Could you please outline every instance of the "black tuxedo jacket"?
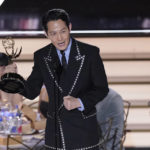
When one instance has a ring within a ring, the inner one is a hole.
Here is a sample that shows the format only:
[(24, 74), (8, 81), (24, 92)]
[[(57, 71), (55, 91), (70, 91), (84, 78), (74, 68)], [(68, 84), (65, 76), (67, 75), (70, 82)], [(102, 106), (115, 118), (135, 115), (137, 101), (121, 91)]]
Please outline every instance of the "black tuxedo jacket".
[[(47, 149), (53, 149), (58, 147), (64, 150), (83, 149), (97, 149), (98, 147), (100, 137), (98, 131), (98, 127), (96, 119), (96, 112), (95, 107), (96, 103), (100, 101), (107, 95), (108, 91), (108, 85), (106, 76), (103, 64), (99, 54), (99, 50), (97, 47), (80, 42), (72, 38), (72, 44), (69, 59), (67, 70), (64, 73), (63, 72), (59, 80), (59, 72), (60, 61), (58, 57), (57, 52), (54, 45), (50, 44), (43, 48), (35, 52), (34, 57), (34, 65), (33, 70), (26, 83), (26, 87), (23, 95), (30, 99), (34, 99), (35, 97), (39, 95), (42, 85), (45, 84), (49, 97), (49, 107), (47, 115), (48, 116), (46, 129), (45, 142)], [(83, 112), (76, 109), (69, 111), (64, 108), (63, 103), (63, 97), (69, 95), (81, 99), (85, 108)], [(55, 136), (57, 131), (57, 137)]]

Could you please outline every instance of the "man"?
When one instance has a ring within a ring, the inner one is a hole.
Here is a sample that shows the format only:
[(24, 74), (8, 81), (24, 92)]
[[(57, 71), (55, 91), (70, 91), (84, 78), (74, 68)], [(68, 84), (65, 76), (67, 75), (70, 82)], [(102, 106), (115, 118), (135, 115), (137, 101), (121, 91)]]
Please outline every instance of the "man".
[[(111, 126), (111, 129), (109, 133), (108, 139), (105, 144), (106, 149), (109, 150), (120, 150), (122, 145), (122, 140), (124, 133), (124, 109), (123, 98), (114, 90), (110, 88), (109, 87), (109, 91), (107, 95), (103, 100), (96, 104), (97, 115), (97, 119), (99, 124), (99, 126), (102, 130), (102, 133), (103, 137), (107, 134), (110, 126)], [(48, 95), (45, 86), (42, 86), (42, 87), (39, 98), (39, 110), (42, 115), (46, 118), (47, 118), (48, 104)], [(112, 123), (110, 123), (109, 119), (112, 119)], [(102, 145), (100, 149), (103, 150), (104, 146), (103, 148)], [(123, 147), (122, 149), (124, 149)]]
[[(13, 94), (4, 92), (0, 90), (0, 106), (7, 104), (10, 106), (10, 109), (15, 109), (16, 107), (16, 105), (20, 106), (18, 107), (21, 108), (23, 99), (21, 95), (19, 94)], [(17, 72), (17, 67), (15, 63), (11, 63), (11, 65), (8, 57), (5, 53), (1, 53), (0, 51), (0, 79), (1, 77), (1, 76), (8, 72), (18, 73)]]
[(120, 150), (122, 145), (121, 146), (122, 142), (123, 133), (124, 125), (124, 109), (123, 100), (121, 96), (115, 91), (113, 89), (109, 88), (109, 92), (107, 96), (101, 102), (97, 103), (96, 107), (97, 111), (97, 119), (100, 126), (102, 130), (102, 135), (106, 135), (104, 134), (107, 133), (108, 129), (110, 124), (108, 123), (103, 123), (106, 122), (111, 118), (112, 118), (112, 123), (110, 133), (108, 139), (108, 141), (106, 141), (106, 149), (109, 150)]
[(34, 57), (34, 66), (31, 74), (27, 80), (25, 85), (25, 89), (22, 94), (29, 99), (33, 99), (39, 95), (42, 85), (44, 84), (47, 90), (49, 98), (50, 98), (48, 107), (47, 120), (46, 130), (45, 137), (45, 145), (46, 149), (51, 150), (55, 149), (64, 150), (99, 150), (99, 139), (98, 126), (96, 118), (96, 111), (95, 107), (96, 103), (100, 101), (107, 95), (108, 91), (108, 85), (106, 76), (103, 64), (101, 59), (99, 55), (99, 50), (97, 47), (82, 43), (76, 40), (70, 36), (70, 32), (72, 27), (68, 14), (64, 10), (60, 9), (52, 9), (45, 14), (42, 21), (45, 34), (52, 43), (35, 52)]

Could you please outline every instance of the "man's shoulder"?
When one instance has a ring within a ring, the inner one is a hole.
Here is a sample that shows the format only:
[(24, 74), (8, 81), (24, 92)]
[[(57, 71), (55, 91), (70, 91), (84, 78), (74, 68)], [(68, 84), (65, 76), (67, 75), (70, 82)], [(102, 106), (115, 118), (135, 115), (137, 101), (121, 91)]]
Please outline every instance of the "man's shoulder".
[(97, 46), (87, 43), (83, 42), (77, 40), (77, 41), (80, 47), (81, 46), (82, 46), (86, 48), (99, 49)]
[(100, 49), (100, 48), (94, 45), (87, 43), (76, 40), (79, 46), (80, 51), (84, 52), (85, 53), (89, 53), (87, 54), (91, 53), (89, 54), (93, 53), (91, 54), (97, 53), (95, 54), (99, 53)]
[(50, 45), (52, 44), (49, 44), (39, 49), (34, 52), (34, 55), (40, 55), (49, 51), (50, 49)]
[(94, 57), (99, 54), (100, 54), (100, 50), (97, 46), (89, 44), (90, 43), (87, 43), (76, 40), (79, 47), (80, 53), (83, 55), (85, 55), (92, 58), (93, 57)]

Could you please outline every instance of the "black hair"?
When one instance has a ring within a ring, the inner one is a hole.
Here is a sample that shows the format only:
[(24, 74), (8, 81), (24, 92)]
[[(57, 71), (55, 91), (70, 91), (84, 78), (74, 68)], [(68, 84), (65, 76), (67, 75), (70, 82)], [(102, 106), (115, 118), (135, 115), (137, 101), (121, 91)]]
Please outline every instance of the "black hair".
[(9, 63), (9, 57), (4, 53), (0, 52), (0, 66), (7, 66)]
[(47, 27), (47, 23), (50, 21), (55, 21), (60, 19), (64, 21), (69, 29), (70, 19), (70, 18), (68, 14), (65, 10), (61, 9), (52, 9), (50, 10), (43, 16), (42, 20), (42, 24), (43, 28), (46, 32), (47, 33), (48, 28)]

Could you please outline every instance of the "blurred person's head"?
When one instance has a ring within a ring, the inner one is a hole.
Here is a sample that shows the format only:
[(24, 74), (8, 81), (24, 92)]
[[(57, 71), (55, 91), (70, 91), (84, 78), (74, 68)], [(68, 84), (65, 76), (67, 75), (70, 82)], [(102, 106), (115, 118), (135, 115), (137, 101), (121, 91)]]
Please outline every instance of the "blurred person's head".
[(61, 9), (51, 9), (53, 10), (49, 10), (43, 17), (42, 20), (42, 24), (47, 37), (50, 39), (52, 43), (57, 49), (61, 50), (65, 50), (67, 47), (69, 43), (70, 37), (70, 33), (72, 26), (70, 22), (70, 19), (68, 14), (65, 10)]

